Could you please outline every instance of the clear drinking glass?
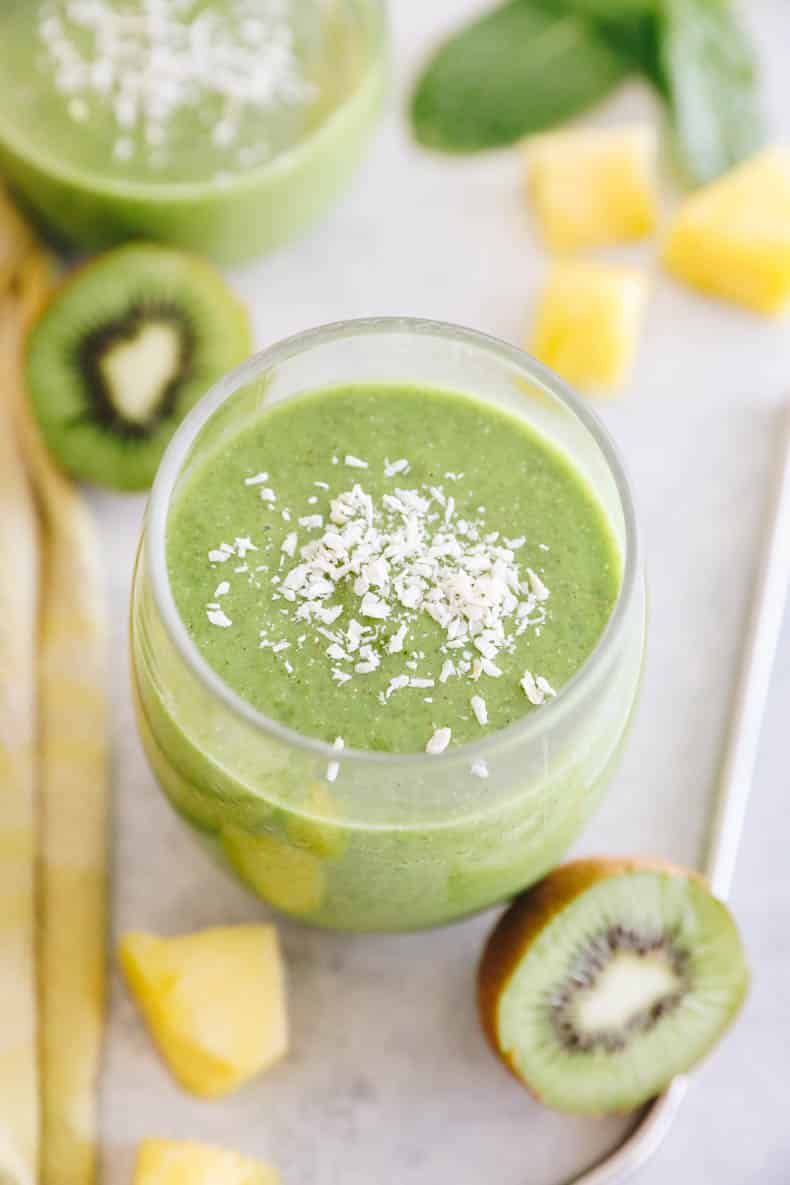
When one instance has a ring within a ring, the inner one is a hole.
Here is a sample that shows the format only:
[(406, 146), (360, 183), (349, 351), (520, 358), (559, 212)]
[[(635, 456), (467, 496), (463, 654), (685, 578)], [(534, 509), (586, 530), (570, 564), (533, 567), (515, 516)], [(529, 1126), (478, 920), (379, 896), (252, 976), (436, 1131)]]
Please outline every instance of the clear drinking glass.
[[(261, 104), (229, 99), (183, 60), (180, 47), (199, 35), (199, 22), (215, 20), (227, 27), (213, 51), (206, 50), (219, 77), (235, 67), (223, 66), (243, 19), (242, 4), (195, 4), (183, 6), (129, 0), (124, 4), (69, 4), (64, 0), (0, 0), (0, 174), (57, 235), (91, 249), (139, 238), (160, 241), (210, 255), (225, 263), (245, 263), (302, 233), (325, 214), (349, 183), (370, 142), (390, 79), (386, 0), (291, 0), (278, 6), (259, 4), (264, 27), (277, 20), (281, 59), (293, 44), (295, 80), (283, 66), (285, 100)], [(118, 122), (120, 78), (129, 76), (128, 67), (115, 63), (109, 96), (78, 78), (103, 45), (95, 30), (104, 26), (109, 56), (122, 49), (124, 62), (143, 63), (158, 81), (147, 85), (147, 95), (160, 98), (162, 72), (170, 71), (176, 97), (165, 102), (161, 122), (150, 128), (153, 144), (144, 136), (143, 104), (130, 128)], [(54, 21), (61, 51), (78, 62), (76, 103), (86, 105), (90, 117), (76, 120), (60, 79), (74, 71), (54, 69), (42, 30)], [(260, 51), (240, 50), (237, 89), (242, 97), (252, 69), (262, 81), (277, 63), (275, 44), (267, 62)], [(300, 80), (310, 88), (306, 98), (289, 103), (287, 82), (296, 87)], [(218, 134), (226, 107), (236, 130), (227, 142)], [(127, 21), (122, 42), (113, 43), (113, 18)]]
[[(167, 798), (193, 831), (259, 896), (285, 912), (321, 926), (354, 930), (407, 930), (435, 925), (478, 911), (531, 884), (559, 861), (598, 803), (617, 759), (638, 692), (645, 636), (645, 593), (631, 493), (617, 453), (598, 419), (558, 378), (522, 351), (482, 334), (448, 325), (409, 319), (386, 318), (336, 324), (298, 335), (258, 354), (221, 381), (188, 416), (166, 452), (151, 497), (134, 580), (132, 608), (132, 665), (140, 731), (149, 760)], [(557, 698), (503, 730), (437, 756), (336, 750), (258, 713), (225, 685), (199, 654), (178, 615), (168, 580), (165, 541), (169, 510), (178, 485), (207, 450), (276, 403), (319, 388), (364, 382), (408, 384), (463, 391), (522, 418), (568, 457), (596, 492), (622, 553), (622, 583), (613, 614), (594, 652)], [(472, 763), (481, 759), (488, 765), (487, 780), (472, 774)], [(340, 769), (335, 781), (326, 776), (335, 761)]]

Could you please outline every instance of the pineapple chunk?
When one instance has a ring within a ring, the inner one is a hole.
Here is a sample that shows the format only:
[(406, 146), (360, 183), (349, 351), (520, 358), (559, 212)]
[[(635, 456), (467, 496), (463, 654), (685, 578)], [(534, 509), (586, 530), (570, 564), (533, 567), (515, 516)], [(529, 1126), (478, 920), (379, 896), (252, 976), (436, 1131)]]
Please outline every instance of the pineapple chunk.
[(231, 1091), (284, 1056), (288, 1042), (283, 968), (276, 929), (272, 926), (242, 925), (210, 929), (170, 939), (138, 932), (125, 935), (119, 947), (119, 957), (128, 982), (157, 1045), (175, 1077), (187, 1089), (201, 1097), (218, 1097)]
[(616, 386), (626, 378), (632, 365), (646, 293), (645, 278), (634, 269), (586, 262), (564, 261), (554, 265), (540, 303), (533, 335), (528, 347), (533, 354), (569, 382), (584, 388), (604, 388)]
[(293, 844), (327, 860), (341, 858), (347, 845), (347, 833), (343, 828), (337, 803), (327, 787), (321, 781), (313, 781), (308, 787), (302, 807), (306, 814), (291, 815), (287, 827), (288, 835)]
[(766, 150), (691, 196), (682, 204), (672, 223), (664, 253), (665, 263), (674, 275), (707, 293), (737, 302), (757, 311), (770, 314), (780, 312), (790, 300), (790, 152), (779, 147)]
[(325, 893), (326, 877), (323, 863), (313, 852), (291, 845), (269, 834), (252, 835), (237, 827), (227, 826), (221, 833), (222, 846), (229, 860), (244, 881), (258, 896), (283, 911), (296, 915), (310, 914), (320, 907)]
[(279, 1185), (280, 1177), (276, 1170), (223, 1148), (192, 1142), (182, 1142), (163, 1140), (147, 1140), (139, 1147), (133, 1185)]
[(654, 170), (656, 139), (654, 130), (646, 125), (618, 128), (577, 128), (538, 135), (526, 143), (527, 191), (546, 242), (553, 250), (562, 251), (639, 239), (654, 231), (657, 215)]

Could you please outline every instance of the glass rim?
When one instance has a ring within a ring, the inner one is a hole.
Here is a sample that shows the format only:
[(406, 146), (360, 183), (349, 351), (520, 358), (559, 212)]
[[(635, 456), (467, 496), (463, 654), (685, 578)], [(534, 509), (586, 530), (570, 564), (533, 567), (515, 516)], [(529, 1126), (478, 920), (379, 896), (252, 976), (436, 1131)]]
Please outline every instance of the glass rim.
[[(186, 664), (206, 690), (238, 718), (281, 742), (333, 762), (388, 767), (398, 764), (421, 770), (484, 759), (507, 743), (534, 741), (557, 726), (583, 697), (586, 689), (605, 665), (623, 631), (637, 589), (641, 560), (641, 545), (630, 481), (617, 447), (596, 413), (555, 373), (525, 351), (494, 336), (447, 322), (398, 315), (334, 321), (290, 336), (254, 354), (213, 385), (186, 416), (169, 443), (159, 467), (148, 502), (145, 525), (145, 556), (155, 602), (166, 632)], [(202, 656), (178, 613), (170, 583), (166, 553), (166, 531), (173, 493), (189, 453), (203, 428), (224, 403), (242, 387), (260, 377), (262, 373), (312, 349), (349, 337), (382, 335), (431, 337), (463, 344), (499, 357), (546, 390), (577, 418), (599, 448), (615, 484), (624, 520), (623, 570), (617, 600), (604, 629), (591, 653), (556, 697), (501, 729), (436, 755), (420, 752), (396, 753), (351, 748), (338, 749), (332, 743), (303, 734), (256, 709), (226, 683)]]

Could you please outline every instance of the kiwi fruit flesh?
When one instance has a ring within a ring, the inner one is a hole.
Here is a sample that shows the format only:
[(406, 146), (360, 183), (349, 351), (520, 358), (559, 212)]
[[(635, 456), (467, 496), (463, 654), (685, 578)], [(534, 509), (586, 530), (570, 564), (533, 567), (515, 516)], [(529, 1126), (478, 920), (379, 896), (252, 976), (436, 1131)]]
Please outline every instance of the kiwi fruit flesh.
[(198, 256), (152, 244), (131, 244), (106, 253), (79, 270), (57, 291), (28, 335), (25, 366), (27, 391), (47, 446), (60, 466), (75, 478), (125, 491), (149, 488), (166, 445), (182, 418), (214, 382), (250, 354), (251, 340), (247, 313), (218, 273)]
[(627, 1111), (646, 1102), (707, 1055), (735, 1016), (746, 994), (749, 976), (737, 928), (726, 906), (711, 895), (699, 875), (658, 861), (580, 860), (558, 868), (512, 904), (492, 933), (483, 953), (478, 976), (478, 1002), (484, 1031), (497, 1056), (543, 1102), (562, 1111), (591, 1114)]

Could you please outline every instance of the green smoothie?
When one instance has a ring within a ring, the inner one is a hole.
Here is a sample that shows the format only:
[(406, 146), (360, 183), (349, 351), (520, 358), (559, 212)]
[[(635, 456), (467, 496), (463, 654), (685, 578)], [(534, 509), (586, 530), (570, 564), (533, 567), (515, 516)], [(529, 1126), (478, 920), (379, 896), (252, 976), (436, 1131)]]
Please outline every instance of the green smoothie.
[(29, 0), (0, 6), (0, 43), (4, 51), (0, 80), (0, 167), (55, 229), (89, 246), (146, 235), (211, 252), (225, 259), (243, 259), (294, 234), (329, 202), (359, 157), (377, 111), (382, 88), (383, 32), (379, 0), (352, 5), (304, 0)]
[[(642, 621), (635, 618), (623, 656), (582, 709), (575, 709), (552, 736), (525, 745), (508, 726), (530, 714), (551, 713), (565, 686), (593, 651), (613, 611), (622, 579), (620, 553), (602, 506), (567, 458), (519, 418), (464, 394), (394, 385), (365, 385), (306, 392), (251, 415), (223, 408), (211, 442), (190, 460), (171, 497), (165, 536), (166, 565), (175, 611), (202, 660), (243, 702), (291, 732), (271, 736), (229, 708), (184, 664), (154, 600), (142, 553), (133, 606), (133, 657), (141, 733), (151, 764), (172, 804), (252, 890), (281, 909), (318, 924), (351, 929), (409, 929), (441, 922), (486, 906), (531, 882), (558, 861), (600, 796), (627, 725), (641, 668)], [(317, 753), (298, 737), (328, 742), (337, 758)], [(479, 753), (473, 742), (502, 735), (503, 741)], [(350, 751), (364, 751), (385, 765), (360, 763)]]
[[(360, 749), (400, 752), (422, 751), (438, 729), (450, 728), (454, 745), (506, 726), (560, 690), (589, 655), (608, 619), (619, 588), (619, 560), (604, 514), (584, 483), (562, 457), (517, 421), (462, 395), (383, 387), (326, 391), (289, 401), (252, 424), (189, 475), (170, 514), (168, 560), (171, 586), (181, 618), (204, 657), (227, 684), (256, 709), (301, 733)], [(394, 552), (411, 532), (415, 543), (402, 557)]]

